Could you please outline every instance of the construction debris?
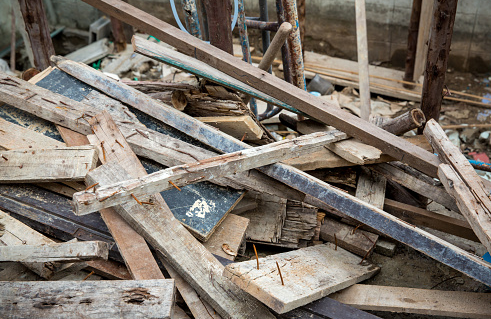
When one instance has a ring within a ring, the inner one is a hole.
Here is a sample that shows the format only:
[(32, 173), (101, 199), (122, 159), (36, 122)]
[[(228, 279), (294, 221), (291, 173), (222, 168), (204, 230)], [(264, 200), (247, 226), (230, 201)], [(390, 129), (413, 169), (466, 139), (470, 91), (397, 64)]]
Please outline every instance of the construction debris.
[[(231, 12), (227, 1), (182, 1), (189, 35), (121, 0), (83, 0), (112, 18), (101, 17), (86, 30), (67, 29), (63, 45), (54, 45), (42, 0), (15, 2), (12, 12), (21, 23), (26, 52), (34, 68), (20, 76), (15, 67), (24, 65), (27, 56), (11, 53), (11, 66), (0, 73), (0, 134), (0, 317), (16, 318), (87, 317), (190, 318), (393, 318), (393, 312), (465, 318), (488, 318), (491, 310), (487, 290), (491, 284), (491, 210), (490, 125), (483, 122), (489, 97), (448, 89), (445, 74), (458, 1), (430, 5), (416, 0), (413, 4), (405, 72), (370, 64), (365, 0), (355, 3), (359, 63), (306, 51), (302, 53), (305, 1), (285, 0), (277, 0), (278, 22), (268, 21), (267, 2), (260, 0), (260, 20), (247, 17), (243, 0), (238, 0), (239, 45), (233, 43)], [(251, 53), (249, 28), (261, 29), (264, 50)], [(86, 45), (68, 41), (69, 35), (84, 38)], [(245, 61), (232, 55), (234, 45)], [(65, 47), (64, 58), (53, 53)], [(277, 32), (270, 42), (269, 31)]]

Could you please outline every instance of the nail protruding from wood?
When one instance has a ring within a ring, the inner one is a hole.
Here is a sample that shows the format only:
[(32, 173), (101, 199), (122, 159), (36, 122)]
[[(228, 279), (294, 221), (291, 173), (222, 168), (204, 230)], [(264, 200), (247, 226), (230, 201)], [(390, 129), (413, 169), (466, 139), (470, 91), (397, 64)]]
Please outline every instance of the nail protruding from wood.
[(89, 186), (86, 186), (88, 187), (84, 190), (85, 192), (89, 190), (89, 189), (96, 188), (94, 187), (100, 184), (98, 183), (96, 183)]
[(278, 270), (282, 285), (284, 286), (284, 282), (281, 272), (280, 267), (277, 261), (276, 262), (276, 263)]
[(181, 191), (181, 189), (175, 184), (171, 181), (168, 182), (179, 191)]
[(131, 194), (131, 195), (139, 205), (143, 205), (141, 201), (139, 200), (138, 199), (134, 194)]
[(253, 248), (255, 253), (257, 264), (257, 268), (259, 271), (259, 261), (257, 251), (255, 246), (253, 243)]
[(96, 272), (92, 271), (81, 281), (84, 281), (88, 279), (88, 278)]
[(107, 162), (106, 158), (106, 154), (104, 146), (104, 141), (101, 141), (100, 145), (103, 153), (103, 158), (105, 163)]

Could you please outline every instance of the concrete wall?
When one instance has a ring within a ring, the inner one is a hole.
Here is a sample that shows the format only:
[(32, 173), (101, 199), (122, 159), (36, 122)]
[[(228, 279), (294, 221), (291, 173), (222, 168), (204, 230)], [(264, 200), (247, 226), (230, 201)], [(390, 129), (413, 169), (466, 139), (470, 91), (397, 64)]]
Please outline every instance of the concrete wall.
[[(307, 20), (306, 47), (310, 50), (352, 60), (356, 60), (356, 37), (354, 0), (307, 0)], [(480, 73), (491, 71), (491, 35), (488, 31), (491, 26), (491, 0), (459, 0), (458, 10), (451, 49), (450, 66), (458, 70), (467, 70)], [(412, 0), (366, 0), (367, 20), (370, 61), (391, 62), (392, 66), (403, 67), (407, 40), (407, 29), (410, 17)], [(80, 0), (44, 0), (46, 4), (52, 3), (57, 24), (88, 30), (88, 25), (102, 14)], [(131, 4), (175, 25), (168, 0), (126, 0)], [(9, 44), (10, 35), (10, 0), (0, 0), (0, 49)], [(258, 16), (258, 0), (245, 0), (247, 16)], [(270, 20), (276, 20), (274, 0), (269, 0)], [(252, 40), (256, 47), (260, 48), (258, 40)], [(252, 31), (252, 35), (260, 34)]]

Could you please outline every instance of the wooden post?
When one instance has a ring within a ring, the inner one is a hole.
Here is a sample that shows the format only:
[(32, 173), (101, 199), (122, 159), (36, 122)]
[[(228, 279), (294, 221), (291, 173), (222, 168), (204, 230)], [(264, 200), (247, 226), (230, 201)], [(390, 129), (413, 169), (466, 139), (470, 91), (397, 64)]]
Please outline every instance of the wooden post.
[(306, 0), (297, 0), (298, 16), (300, 33), (300, 37), (302, 46), (302, 53), (304, 56), (305, 52), (305, 42), (304, 42), (306, 30)]
[[(405, 70), (404, 81), (413, 82), (414, 78), (414, 74), (416, 54), (417, 48), (419, 27), (421, 14), (422, 0), (413, 0), (412, 10), (408, 34), (407, 51), (405, 66)], [(413, 86), (404, 82), (403, 86), (407, 88), (412, 88)]]
[(120, 52), (125, 50), (126, 46), (126, 39), (125, 37), (123, 23), (119, 20), (113, 17), (110, 17), (112, 33), (113, 33), (115, 43), (117, 52)]
[(42, 0), (19, 0), (20, 9), (25, 25), (33, 53), (34, 59), (34, 67), (40, 70), (44, 70), (51, 65), (50, 57), (55, 54), (54, 49), (50, 35), (49, 28)]
[(415, 60), (414, 77), (413, 79), (416, 83), (425, 70), (426, 60), (428, 49), (428, 45), (429, 37), (433, 14), (434, 10), (434, 1), (428, 0), (422, 2), (420, 22), (419, 27), (418, 34), (417, 47)]
[(440, 110), (443, 97), (442, 91), (443, 91), (445, 79), (445, 73), (447, 69), (447, 63), (451, 42), (458, 0), (435, 0), (435, 8), (428, 51), (427, 62), (423, 87), (421, 108), (427, 120), (434, 119), (437, 121), (439, 120)]
[(440, 112), (441, 104), (443, 97), (442, 93), (445, 80), (445, 74), (447, 67), (447, 62), (450, 49), (451, 41), (457, 6), (457, 0), (440, 1), (436, 0), (433, 20), (431, 30), (431, 37), (429, 43), (426, 67), (423, 89), (421, 107), (427, 120), (434, 119), (438, 122)]
[(368, 121), (371, 112), (370, 99), (369, 73), (368, 58), (368, 51), (367, 36), (366, 23), (365, 0), (356, 0), (355, 4), (356, 16), (356, 24), (357, 44), (359, 75), (359, 86), (361, 106), (361, 118)]
[(204, 0), (203, 2), (205, 7), (208, 21), (208, 27), (210, 42), (213, 45), (230, 54), (233, 54), (231, 20), (232, 10), (230, 2), (227, 0)]

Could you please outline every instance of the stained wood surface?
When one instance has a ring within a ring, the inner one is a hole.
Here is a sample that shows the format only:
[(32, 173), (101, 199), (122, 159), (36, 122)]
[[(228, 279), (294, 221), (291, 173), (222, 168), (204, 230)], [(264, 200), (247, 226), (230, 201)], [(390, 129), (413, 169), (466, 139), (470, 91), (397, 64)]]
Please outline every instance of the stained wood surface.
[(445, 316), (459, 318), (488, 318), (491, 311), (491, 295), (488, 293), (478, 293), (458, 291), (447, 291), (423, 289), (356, 284), (342, 291), (330, 295), (330, 298), (351, 306), (364, 310), (380, 311), (437, 316)]
[(95, 148), (91, 146), (83, 147), (62, 147), (51, 149), (45, 148), (19, 149), (1, 152), (0, 157), (0, 183), (27, 182), (67, 181), (79, 181), (83, 180), (88, 171), (96, 167), (97, 161), (97, 152)]
[[(334, 292), (371, 277), (379, 271), (378, 267), (367, 263), (360, 266), (360, 258), (340, 248), (336, 251), (333, 244), (324, 244), (273, 255), (259, 259), (259, 271), (256, 267), (256, 260), (249, 261), (228, 265), (225, 269), (224, 275), (232, 281), (274, 310), (279, 313), (283, 313), (318, 299), (330, 293)], [(285, 285), (281, 284), (276, 262), (278, 262)]]
[(204, 247), (209, 251), (214, 254), (233, 261), (239, 250), (242, 243), (245, 239), (246, 229), (248, 228), (249, 222), (247, 218), (233, 214), (228, 214), (221, 224), (218, 226), (213, 234), (207, 242), (203, 243)]
[(258, 126), (250, 116), (246, 115), (237, 117), (233, 116), (204, 117), (198, 117), (197, 119), (207, 124), (211, 125), (232, 136), (238, 139), (251, 140), (258, 140), (262, 138), (263, 133), (262, 129)]
[(41, 281), (29, 282), (0, 282), (0, 313), (9, 318), (81, 318), (85, 317), (100, 318), (116, 317), (141, 318), (170, 318), (173, 310), (174, 294), (174, 280), (149, 280), (139, 281), (125, 280), (123, 281), (57, 281), (45, 282)]
[(450, 217), (448, 216), (433, 212), (417, 207), (406, 204), (389, 199), (385, 199), (384, 206), (384, 211), (385, 211), (414, 225), (428, 227), (474, 241), (479, 241), (474, 232), (467, 221)]
[(347, 225), (330, 218), (325, 218), (320, 229), (320, 239), (331, 242), (336, 246), (338, 246), (362, 257), (368, 257), (374, 249), (379, 236), (364, 230), (358, 229), (355, 230), (355, 227)]
[(64, 243), (58, 243), (35, 245), (7, 246), (0, 247), (0, 261), (34, 262), (51, 262), (55, 261), (60, 262), (72, 262), (84, 260), (105, 259), (107, 260), (108, 254), (109, 244), (105, 242), (89, 241), (84, 242)]
[[(174, 217), (160, 195), (155, 195), (147, 201), (153, 201), (154, 205), (140, 205), (134, 201), (114, 208), (156, 249), (162, 252), (171, 266), (220, 314), (225, 317), (240, 318), (273, 318), (267, 309), (233, 284), (222, 277), (223, 267), (210, 252), (205, 249)], [(103, 186), (132, 177), (143, 176), (147, 173), (108, 115), (104, 113), (95, 117), (93, 123), (98, 122), (94, 130), (100, 137), (116, 139), (122, 144), (105, 143), (109, 163), (90, 172), (87, 177), (89, 183), (99, 182)], [(123, 163), (124, 169), (117, 163)]]
[(412, 175), (397, 167), (384, 163), (369, 166), (369, 169), (380, 174), (386, 178), (391, 180), (421, 195), (441, 204), (447, 208), (456, 212), (459, 211), (454, 199), (440, 186), (434, 185), (434, 181), (426, 179), (424, 177)]
[[(133, 196), (139, 197), (173, 188), (175, 184), (179, 187), (196, 182), (224, 176), (281, 161), (285, 159), (307, 154), (311, 151), (330, 143), (337, 141), (345, 137), (344, 133), (319, 132), (297, 138), (293, 140), (285, 140), (262, 146), (211, 158), (194, 163), (173, 167), (133, 180), (126, 181), (106, 187), (102, 187), (94, 192), (81, 192), (74, 194), (75, 213), (81, 215), (133, 200)], [(111, 139), (111, 143), (116, 144), (116, 139)]]

